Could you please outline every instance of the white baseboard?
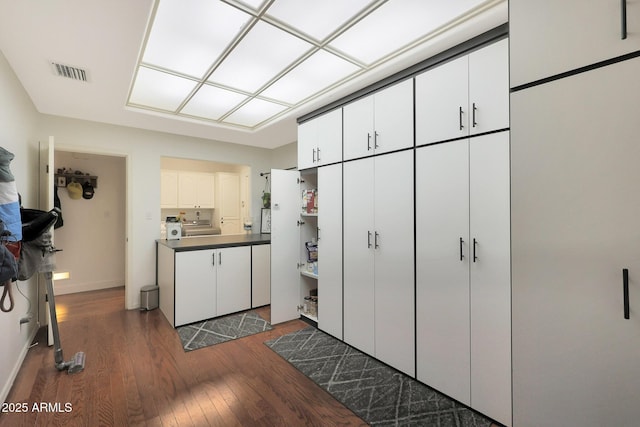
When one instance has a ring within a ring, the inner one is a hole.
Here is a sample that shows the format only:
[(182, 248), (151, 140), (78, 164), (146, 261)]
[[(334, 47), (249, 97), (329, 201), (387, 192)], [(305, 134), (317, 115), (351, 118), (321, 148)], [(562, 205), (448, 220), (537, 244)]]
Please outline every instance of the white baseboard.
[(55, 295), (62, 295), (74, 293), (98, 290), (124, 286), (124, 280), (116, 281), (111, 280), (107, 281), (103, 281), (84, 283), (64, 283), (64, 281), (56, 282), (55, 287)]
[(10, 373), (9, 377), (3, 387), (0, 394), (0, 402), (6, 402), (7, 397), (13, 385), (26, 356), (29, 349), (38, 331), (38, 327), (33, 327), (33, 331), (30, 335), (29, 339), (25, 342), (13, 368)]

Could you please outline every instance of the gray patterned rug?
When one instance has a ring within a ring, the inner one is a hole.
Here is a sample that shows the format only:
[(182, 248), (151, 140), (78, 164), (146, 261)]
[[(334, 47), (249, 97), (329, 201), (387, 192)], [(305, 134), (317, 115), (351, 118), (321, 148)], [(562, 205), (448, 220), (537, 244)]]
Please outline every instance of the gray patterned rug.
[(183, 326), (176, 328), (183, 345), (184, 351), (190, 351), (213, 345), (265, 331), (273, 329), (270, 323), (262, 318), (254, 310), (212, 319), (206, 321)]
[(488, 427), (493, 422), (482, 415), (338, 340), (312, 327), (303, 329), (266, 342), (265, 344), (342, 403), (370, 425), (381, 426), (402, 426), (406, 425), (448, 427)]

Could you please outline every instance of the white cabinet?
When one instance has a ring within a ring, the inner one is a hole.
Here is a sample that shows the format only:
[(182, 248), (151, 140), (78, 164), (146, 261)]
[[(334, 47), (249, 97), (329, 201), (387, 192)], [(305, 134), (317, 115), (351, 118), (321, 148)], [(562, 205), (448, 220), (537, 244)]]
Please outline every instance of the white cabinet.
[(264, 244), (262, 245), (253, 245), (251, 248), (251, 294), (251, 306), (255, 308), (270, 304), (270, 264), (271, 260), (270, 253), (270, 244)]
[(180, 172), (178, 176), (178, 208), (214, 208), (214, 174), (206, 173), (202, 173)]
[(509, 83), (508, 40), (504, 39), (428, 71), (415, 77), (416, 87), (416, 145), (420, 145), (468, 136), (509, 127)]
[[(512, 93), (512, 238), (513, 304), (513, 378), (514, 426), (560, 425), (565, 426), (636, 426), (640, 417), (640, 362), (640, 252), (638, 184), (640, 180), (637, 113), (640, 109), (640, 59), (636, 58), (524, 90)], [(624, 318), (623, 271), (627, 267), (629, 274), (630, 317)], [(576, 13), (583, 14), (586, 7), (577, 8)], [(587, 35), (591, 25), (579, 34)]]
[(215, 180), (217, 187), (215, 192), (217, 209), (215, 215), (219, 221), (222, 234), (237, 234), (241, 232), (240, 221), (241, 223), (240, 175), (233, 173), (221, 173), (216, 174)]
[(238, 246), (240, 247), (223, 248), (217, 250), (217, 263), (216, 267), (217, 273), (217, 315), (219, 316), (240, 311), (245, 310), (251, 307), (251, 246)]
[(337, 109), (313, 119), (303, 123), (298, 126), (298, 169), (303, 169), (330, 164), (342, 161), (342, 109)]
[(355, 347), (410, 375), (414, 375), (415, 365), (414, 273), (413, 252), (414, 245), (413, 194), (413, 150), (362, 159), (345, 163), (344, 168), (344, 340)]
[[(511, 88), (639, 50), (640, 50), (640, 8), (637, 2), (626, 0), (591, 0), (587, 2), (580, 0), (543, 0), (534, 2), (527, 0), (509, 0), (509, 19), (511, 69)], [(622, 7), (625, 3), (627, 11), (627, 38), (622, 40)]]
[(162, 170), (161, 173), (161, 208), (177, 208), (178, 204), (178, 171)]
[(217, 316), (217, 297), (216, 250), (210, 249), (175, 253), (175, 317), (174, 326), (179, 326), (211, 318)]
[(413, 146), (413, 82), (409, 79), (349, 104), (343, 108), (343, 132), (344, 160), (348, 160), (402, 149)]
[(510, 253), (509, 132), (502, 132), (420, 148), (416, 152), (416, 267), (417, 274), (416, 305), (418, 379), (506, 425), (511, 424), (511, 406)]

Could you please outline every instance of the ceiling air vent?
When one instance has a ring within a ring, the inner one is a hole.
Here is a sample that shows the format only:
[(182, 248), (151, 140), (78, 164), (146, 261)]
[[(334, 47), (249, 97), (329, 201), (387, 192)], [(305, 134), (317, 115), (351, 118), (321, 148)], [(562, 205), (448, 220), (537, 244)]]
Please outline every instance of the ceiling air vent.
[(62, 64), (55, 62), (51, 62), (55, 74), (61, 77), (69, 78), (75, 80), (84, 81), (88, 81), (88, 75), (87, 71), (83, 69)]

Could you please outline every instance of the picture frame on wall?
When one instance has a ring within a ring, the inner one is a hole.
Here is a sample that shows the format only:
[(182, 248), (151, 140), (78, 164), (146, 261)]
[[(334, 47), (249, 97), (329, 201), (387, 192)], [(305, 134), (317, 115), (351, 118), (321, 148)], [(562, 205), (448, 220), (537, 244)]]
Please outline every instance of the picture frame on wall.
[(264, 234), (270, 234), (271, 232), (271, 209), (269, 208), (262, 208), (261, 211), (261, 223), (260, 232)]

